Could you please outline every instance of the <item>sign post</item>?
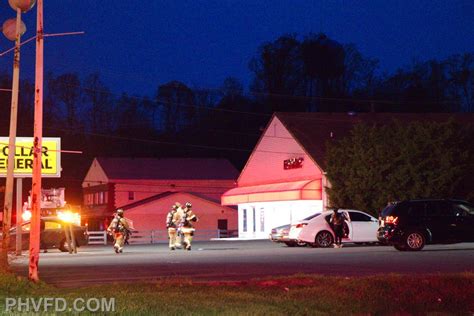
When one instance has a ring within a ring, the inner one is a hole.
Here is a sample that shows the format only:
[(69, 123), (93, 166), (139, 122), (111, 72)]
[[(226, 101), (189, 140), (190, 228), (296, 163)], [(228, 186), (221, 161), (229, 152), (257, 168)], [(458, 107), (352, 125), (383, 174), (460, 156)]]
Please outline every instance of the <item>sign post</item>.
[(16, 255), (19, 256), (22, 254), (22, 229), (21, 225), (23, 220), (22, 219), (23, 204), (22, 199), (22, 178), (17, 178), (16, 181), (17, 184), (16, 189), (17, 190), (16, 195), (16, 250)]
[[(13, 146), (10, 146), (9, 137), (0, 137), (0, 177), (7, 177), (9, 164), (13, 171), (12, 173), (17, 182), (17, 207), (16, 211), (17, 221), (16, 226), (17, 230), (16, 239), (16, 255), (21, 255), (22, 249), (21, 232), (21, 225), (23, 208), (22, 197), (22, 179), (27, 177), (31, 178), (33, 174), (33, 165), (35, 154), (35, 147), (34, 138), (30, 137), (16, 137)], [(41, 153), (41, 176), (59, 178), (61, 174), (61, 142), (60, 138), (46, 137), (42, 139), (42, 146), (36, 150)], [(41, 193), (38, 202), (41, 210)], [(13, 148), (12, 152), (9, 148)]]

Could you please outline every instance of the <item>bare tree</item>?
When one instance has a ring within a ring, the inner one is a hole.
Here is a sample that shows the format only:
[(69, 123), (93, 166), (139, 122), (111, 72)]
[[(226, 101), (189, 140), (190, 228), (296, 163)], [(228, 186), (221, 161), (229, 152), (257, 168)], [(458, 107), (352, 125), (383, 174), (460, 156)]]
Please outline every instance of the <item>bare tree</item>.
[(194, 94), (192, 90), (183, 83), (176, 81), (172, 81), (158, 87), (156, 96), (156, 100), (162, 110), (163, 128), (166, 132), (174, 133), (178, 131), (182, 128), (191, 125), (194, 119), (196, 111), (196, 107), (194, 101)]
[(115, 126), (117, 120), (114, 109), (113, 97), (110, 91), (101, 80), (99, 74), (95, 73), (88, 76), (84, 81), (82, 91), (83, 89), (83, 96), (84, 106), (88, 115), (89, 120), (86, 124), (91, 131), (95, 133), (100, 132), (107, 132), (112, 131)]
[(77, 74), (73, 73), (66, 73), (55, 78), (51, 78), (48, 83), (49, 89), (49, 95), (53, 103), (56, 103), (56, 106), (60, 106), (64, 107), (65, 113), (65, 122), (67, 127), (72, 129), (77, 128), (80, 124), (80, 116), (78, 110), (81, 93), (81, 87), (80, 80)]

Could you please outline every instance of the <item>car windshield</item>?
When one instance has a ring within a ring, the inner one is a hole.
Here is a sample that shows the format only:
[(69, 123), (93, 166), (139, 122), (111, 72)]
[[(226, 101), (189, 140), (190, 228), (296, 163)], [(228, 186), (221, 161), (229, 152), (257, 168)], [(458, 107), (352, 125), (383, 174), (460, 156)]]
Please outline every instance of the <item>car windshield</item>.
[(461, 203), (457, 204), (458, 207), (466, 212), (471, 215), (474, 215), (474, 206), (470, 204), (463, 202), (465, 203)]
[(322, 213), (317, 213), (315, 214), (314, 214), (303, 219), (304, 220), (310, 220), (320, 215)]

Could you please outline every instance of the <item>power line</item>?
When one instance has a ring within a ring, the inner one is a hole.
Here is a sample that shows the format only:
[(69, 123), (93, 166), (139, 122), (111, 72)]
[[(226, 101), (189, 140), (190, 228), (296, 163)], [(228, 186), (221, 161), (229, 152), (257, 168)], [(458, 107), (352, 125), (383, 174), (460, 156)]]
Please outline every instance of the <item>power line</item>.
[[(79, 182), (83, 184), (92, 184), (99, 185), (118, 184), (129, 185), (131, 184), (135, 186), (135, 188), (139, 187), (166, 188), (176, 189), (177, 188), (189, 188), (208, 189), (206, 188), (215, 189), (219, 189), (228, 190), (235, 187), (227, 185), (220, 186), (208, 185), (208, 184), (200, 186), (196, 185), (191, 185), (168, 183), (170, 184), (148, 183), (145, 184), (141, 183), (132, 183), (139, 180), (133, 179), (127, 182), (121, 181), (110, 181), (106, 183), (100, 181), (88, 180), (81, 180), (74, 178), (65, 177), (61, 177), (61, 181), (74, 182)], [(115, 192), (126, 192), (130, 191), (146, 193), (152, 193), (155, 191), (137, 190), (130, 190), (120, 189)], [(209, 181), (207, 180), (220, 181), (234, 182), (238, 179), (226, 179), (222, 180), (214, 179), (199, 179), (202, 181)], [(187, 180), (177, 179), (165, 180), (161, 179), (146, 179), (152, 181), (185, 181)], [(201, 191), (204, 193), (219, 192), (217, 191)]]
[[(222, 150), (231, 151), (247, 152), (251, 152), (255, 149), (245, 149), (228, 147), (216, 146), (201, 145), (180, 143), (176, 142), (168, 142), (162, 141), (150, 140), (135, 138), (120, 136), (110, 135), (95, 133), (90, 133), (88, 132), (83, 134), (95, 136), (110, 138), (124, 140), (142, 142), (157, 144), (166, 145), (173, 145), (191, 147), (195, 148), (208, 149)], [(272, 151), (259, 150), (258, 152), (272, 153), (279, 154), (294, 154), (298, 155), (302, 153), (298, 152), (298, 153)], [(267, 138), (292, 139), (290, 138), (282, 137), (266, 135), (261, 136)], [(52, 129), (50, 128), (45, 128), (46, 129)]]
[[(93, 136), (104, 137), (112, 139), (125, 140), (138, 142), (165, 145), (172, 145), (185, 146), (194, 148), (207, 149), (214, 149), (232, 151), (236, 151), (247, 152), (250, 150), (245, 149), (226, 147), (209, 146), (205, 145), (189, 144), (185, 144), (176, 142), (172, 142), (153, 140), (144, 139), (121, 136), (111, 135), (97, 133), (87, 132), (83, 132), (82, 134)], [(59, 130), (54, 128), (49, 127), (45, 127), (45, 129)], [(64, 131), (66, 129), (58, 129)]]
[[(377, 103), (398, 105), (401, 102), (397, 101), (377, 99), (365, 99), (343, 98), (326, 97), (314, 96), (305, 96), (291, 95), (279, 93), (265, 92), (258, 92), (254, 91), (247, 94), (241, 94), (245, 97), (252, 96), (272, 96), (286, 98), (291, 98), (312, 100), (329, 101), (334, 101), (355, 103), (360, 102), (368, 103), (372, 102)], [(223, 93), (228, 91), (235, 92), (241, 92), (241, 90), (231, 90), (227, 89), (220, 87), (222, 88), (188, 88), (193, 91), (204, 92), (216, 92), (222, 95)], [(434, 104), (458, 104), (458, 102), (454, 101), (445, 100), (428, 102), (424, 101), (413, 101), (407, 100), (402, 103), (409, 104), (416, 104), (414, 105), (423, 104), (427, 105)], [(122, 73), (110, 71), (110, 69), (106, 69), (105, 73), (116, 75), (122, 75)], [(136, 79), (145, 81), (142, 76), (137, 76), (131, 75)], [(100, 72), (104, 72), (103, 68)], [(67, 63), (63, 65), (68, 66)], [(98, 73), (96, 70), (94, 73)], [(115, 93), (108, 91), (113, 94)]]
[[(222, 108), (220, 107), (191, 104), (162, 100), (157, 101), (144, 96), (127, 95), (128, 98), (140, 101), (147, 101), (152, 103), (157, 108), (164, 104), (182, 108), (193, 108), (199, 111), (205, 110), (232, 114), (251, 115), (263, 117), (269, 117), (273, 114), (253, 111), (246, 111)], [(335, 98), (311, 96), (296, 96), (272, 93), (253, 93), (253, 96), (257, 95), (266, 96), (272, 96), (284, 98), (290, 98), (312, 100), (345, 102), (354, 103), (362, 103), (389, 104), (396, 105), (407, 104), (406, 100), (402, 103), (397, 101), (370, 99)], [(110, 95), (120, 99), (124, 94), (119, 95), (108, 90), (101, 90), (84, 87), (68, 83), (64, 83), (64, 85), (77, 88), (83, 91), (95, 92), (101, 94)], [(442, 103), (447, 104), (458, 104), (455, 102), (447, 101), (443, 101), (428, 103), (413, 101), (412, 104), (438, 104)], [(221, 91), (217, 89), (203, 89), (199, 90), (195, 89), (194, 91)], [(247, 95), (242, 95), (243, 97), (247, 97)]]
[[(190, 108), (195, 108), (201, 110), (207, 110), (214, 111), (225, 112), (233, 114), (242, 114), (262, 116), (271, 116), (271, 114), (258, 112), (253, 112), (229, 109), (199, 105), (175, 102), (170, 101), (168, 102), (164, 100), (156, 101), (143, 96), (127, 95), (128, 98), (143, 101), (149, 101), (153, 103), (157, 106), (160, 106), (160, 104), (165, 104), (179, 107)], [(104, 90), (97, 90), (95, 89), (82, 87), (77, 85), (69, 84), (63, 84), (65, 85), (77, 88), (82, 90), (87, 91), (95, 92), (103, 94), (109, 94), (118, 98), (122, 97), (124, 95), (119, 95), (110, 91)]]
[[(250, 97), (259, 96), (266, 97), (270, 96), (289, 99), (303, 99), (309, 101), (313, 100), (356, 103), (367, 103), (399, 105), (404, 104), (413, 104), (417, 105), (421, 104), (425, 105), (444, 104), (458, 104), (458, 102), (446, 100), (434, 101), (430, 102), (424, 101), (414, 101), (406, 100), (402, 102), (398, 101), (375, 99), (338, 98), (334, 97), (308, 96), (291, 95), (267, 92), (254, 92), (247, 94), (241, 94), (242, 97)], [(269, 115), (256, 112), (241, 111), (211, 107), (206, 107), (198, 105), (192, 105), (183, 103), (167, 102), (162, 100), (156, 101), (146, 96), (127, 95), (129, 98), (149, 101), (160, 104), (161, 103), (173, 105), (181, 107), (186, 107), (205, 108), (211, 110), (235, 113), (241, 113), (257, 115)], [(118, 97), (118, 94), (107, 90), (99, 90), (83, 87), (79, 85), (65, 84), (82, 90), (96, 92), (104, 94), (109, 94)], [(212, 92), (210, 91), (218, 92), (222, 95), (228, 90), (221, 88), (209, 88), (205, 89), (189, 88), (193, 92)]]
[[(164, 141), (140, 138), (129, 137), (83, 131), (82, 130), (79, 134), (119, 140), (125, 141), (129, 141), (152, 144), (163, 145), (186, 147), (204, 149), (220, 150), (242, 152), (251, 152), (256, 149), (246, 149), (230, 147), (206, 145), (193, 144), (176, 142)], [(302, 115), (297, 118), (314, 122), (336, 122), (357, 123), (360, 122), (350, 117), (342, 119), (338, 118), (315, 118)], [(69, 133), (77, 133), (77, 129), (72, 129), (60, 128), (52, 126), (44, 126), (45, 130), (53, 130)], [(303, 154), (300, 152), (295, 152), (293, 153), (284, 151), (280, 152), (278, 151), (271, 151), (257, 150), (261, 152), (279, 154), (289, 154), (298, 155)], [(267, 138), (279, 138), (288, 139), (290, 138), (276, 136), (257, 134), (248, 134), (252, 136)]]

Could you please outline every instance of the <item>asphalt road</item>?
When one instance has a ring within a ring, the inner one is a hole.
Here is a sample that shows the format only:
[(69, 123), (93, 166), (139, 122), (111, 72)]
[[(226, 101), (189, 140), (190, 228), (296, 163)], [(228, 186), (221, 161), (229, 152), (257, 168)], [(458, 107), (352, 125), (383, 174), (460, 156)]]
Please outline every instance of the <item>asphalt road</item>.
[[(202, 281), (215, 281), (242, 280), (279, 275), (289, 275), (300, 273), (353, 276), (362, 276), (388, 273), (419, 274), (462, 272), (474, 272), (474, 243), (426, 246), (421, 252), (400, 252), (389, 246), (366, 246), (346, 245), (343, 249), (297, 248), (289, 248), (281, 244), (276, 244), (269, 241), (212, 241), (208, 242), (194, 242), (192, 251), (177, 250), (169, 251), (166, 244), (144, 245), (128, 245), (122, 254), (115, 254), (111, 246), (82, 246), (77, 254), (61, 253), (55, 249), (40, 255), (40, 278), (49, 283), (62, 287), (72, 287), (84, 285), (118, 282), (151, 281), (155, 279), (179, 277)], [(13, 270), (22, 275), (27, 276), (28, 268), (28, 258), (26, 254), (14, 259), (12, 263)]]

